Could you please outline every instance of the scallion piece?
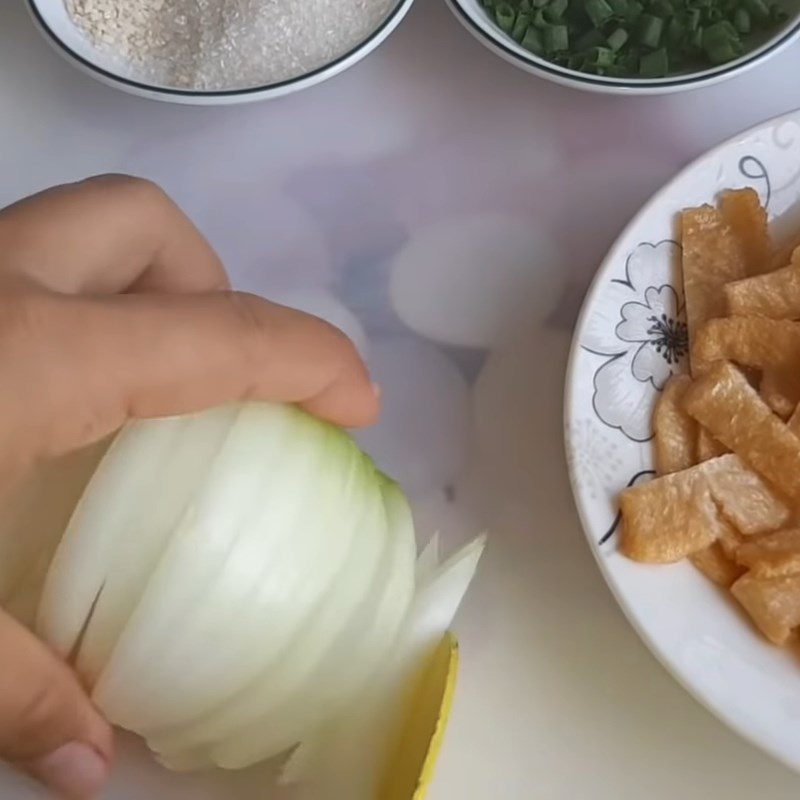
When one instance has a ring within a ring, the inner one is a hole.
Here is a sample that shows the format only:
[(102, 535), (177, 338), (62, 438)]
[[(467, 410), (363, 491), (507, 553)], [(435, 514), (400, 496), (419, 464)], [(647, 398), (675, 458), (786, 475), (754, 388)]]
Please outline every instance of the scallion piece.
[(574, 44), (574, 50), (578, 53), (582, 54), (594, 47), (602, 46), (605, 42), (605, 38), (600, 30), (592, 28), (576, 40)]
[(684, 24), (676, 15), (669, 20), (665, 36), (671, 46), (676, 47), (680, 45), (686, 35), (686, 29)]
[(540, 55), (544, 53), (544, 47), (540, 31), (531, 25), (528, 28), (523, 38), (520, 43), (522, 47), (535, 54)]
[(609, 19), (614, 16), (614, 12), (610, 5), (604, 0), (586, 0), (584, 7), (586, 12), (595, 28), (599, 28)]
[(629, 39), (629, 33), (623, 28), (616, 28), (606, 39), (608, 46), (612, 51), (617, 52), (626, 44)]
[(589, 53), (589, 61), (595, 66), (599, 68), (604, 68), (610, 66), (615, 63), (616, 57), (615, 52), (609, 48), (601, 47), (594, 47)]
[(664, 19), (650, 14), (642, 14), (639, 21), (638, 36), (639, 43), (644, 46), (653, 49), (659, 46), (664, 25)]
[(526, 13), (519, 13), (514, 24), (511, 34), (512, 38), (517, 42), (521, 42), (530, 24), (530, 15)]
[(673, 5), (669, 0), (652, 0), (648, 7), (649, 12), (655, 16), (667, 19), (672, 17), (675, 12)]
[(550, 0), (544, 11), (545, 16), (550, 22), (555, 23), (559, 22), (568, 8), (569, 0)]
[(632, 49), (618, 58), (617, 65), (622, 67), (625, 71), (625, 75), (638, 75), (639, 63), (639, 55), (638, 50)]
[(644, 6), (637, 0), (629, 0), (624, 18), (631, 23), (638, 21), (644, 10)]
[(722, 42), (715, 45), (705, 48), (705, 52), (709, 61), (713, 64), (723, 64), (735, 59), (738, 54), (733, 42), (728, 41)]
[(769, 8), (764, 0), (744, 0), (744, 4), (754, 19), (765, 21), (769, 19), (770, 13)]
[(702, 41), (703, 48), (707, 50), (718, 45), (729, 43), (738, 39), (738, 35), (733, 27), (724, 20), (708, 27), (704, 31)]
[(569, 37), (567, 25), (551, 25), (543, 30), (543, 41), (544, 49), (547, 54), (553, 54), (559, 52), (567, 51), (569, 46)]
[(513, 29), (516, 17), (516, 12), (513, 6), (508, 2), (500, 2), (495, 8), (495, 17), (498, 27), (507, 34), (511, 33)]
[(547, 20), (545, 16), (544, 9), (540, 8), (536, 12), (533, 17), (532, 24), (540, 30), (544, 30), (544, 28), (548, 27), (550, 23)]
[(743, 7), (740, 7), (735, 10), (734, 15), (733, 22), (738, 32), (742, 34), (748, 34), (752, 29), (751, 19), (750, 14), (747, 9)]
[(733, 25), (726, 20), (715, 24), (705, 29), (702, 40), (702, 47), (708, 60), (713, 64), (723, 64), (736, 58), (741, 52), (739, 36)]
[(644, 78), (655, 78), (664, 77), (668, 71), (668, 58), (666, 48), (661, 48), (649, 53), (642, 55), (640, 60), (639, 71), (640, 76)]
[(704, 29), (703, 26), (698, 26), (698, 28), (692, 32), (687, 42), (687, 47), (691, 52), (698, 54), (702, 52), (703, 48), (702, 46)]

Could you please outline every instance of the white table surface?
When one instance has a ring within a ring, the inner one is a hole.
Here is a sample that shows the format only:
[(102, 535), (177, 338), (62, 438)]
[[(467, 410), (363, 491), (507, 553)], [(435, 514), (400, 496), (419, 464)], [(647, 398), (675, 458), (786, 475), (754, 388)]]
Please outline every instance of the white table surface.
[[(118, 93), (83, 76), (55, 56), (35, 32), (19, 0), (4, 0), (0, 9), (0, 204), (52, 184), (103, 171), (131, 171), (158, 180), (194, 217), (221, 252), (239, 286), (329, 308), (334, 294), (354, 313), (341, 324), (360, 338), (388, 395), (385, 422), (363, 440), (412, 490), (423, 532), (441, 526), (448, 542), (461, 542), (485, 523), (493, 532), (483, 568), (457, 624), (463, 647), (463, 669), (457, 705), (430, 800), (636, 800), (797, 798), (800, 779), (729, 732), (686, 694), (646, 651), (616, 606), (597, 571), (573, 510), (560, 439), (562, 378), (571, 326), (589, 280), (615, 234), (646, 198), (685, 162), (743, 127), (800, 105), (800, 46), (742, 78), (706, 91), (651, 99), (628, 99), (585, 94), (552, 86), (507, 66), (469, 37), (439, 0), (419, 0), (404, 24), (377, 52), (339, 78), (287, 99), (249, 107), (206, 109), (162, 105)], [(204, 800), (235, 796), (226, 789), (149, 774), (139, 756), (125, 755), (107, 798), (188, 798)], [(8, 776), (0, 774), (0, 796), (7, 800), (40, 796)], [(440, 340), (437, 344), (413, 333), (406, 323)]]

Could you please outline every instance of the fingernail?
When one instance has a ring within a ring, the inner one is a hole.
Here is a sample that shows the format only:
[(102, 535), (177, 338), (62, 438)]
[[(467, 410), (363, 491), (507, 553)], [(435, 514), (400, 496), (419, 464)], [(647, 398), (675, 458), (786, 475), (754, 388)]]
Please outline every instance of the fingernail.
[(37, 761), (33, 765), (33, 772), (37, 778), (60, 797), (70, 800), (88, 800), (96, 795), (107, 780), (108, 766), (105, 760), (91, 747), (83, 743), (73, 742), (65, 745)]
[(372, 382), (371, 387), (372, 385), (372, 390), (376, 398), (380, 399), (382, 394), (382, 389), (380, 385), (376, 382)]

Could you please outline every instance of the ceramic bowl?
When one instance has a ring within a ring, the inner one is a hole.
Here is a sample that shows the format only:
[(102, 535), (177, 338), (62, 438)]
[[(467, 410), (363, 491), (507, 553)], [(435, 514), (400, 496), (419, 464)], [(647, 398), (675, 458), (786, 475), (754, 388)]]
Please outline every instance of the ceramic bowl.
[(592, 75), (556, 65), (528, 51), (495, 25), (480, 0), (446, 0), (452, 11), (470, 33), (495, 54), (525, 71), (554, 82), (587, 91), (616, 94), (639, 95), (663, 94), (694, 89), (714, 84), (744, 73), (775, 55), (800, 37), (800, 0), (780, 0), (790, 17), (771, 37), (757, 42), (755, 47), (734, 61), (708, 69), (676, 74), (661, 78), (615, 78)]
[(773, 222), (773, 230), (787, 239), (800, 229), (800, 110), (764, 124), (721, 145), (684, 170), (642, 209), (618, 240), (603, 263), (588, 294), (574, 336), (565, 397), (566, 446), (574, 495), (586, 535), (602, 572), (632, 624), (657, 657), (691, 693), (743, 737), (800, 772), (800, 661), (794, 651), (771, 646), (749, 623), (729, 594), (715, 587), (686, 561), (668, 566), (643, 565), (629, 560), (617, 551), (617, 499), (621, 490), (653, 476), (651, 412), (663, 386), (672, 373), (686, 370), (688, 355), (675, 215), (685, 207), (711, 202), (723, 188), (751, 187), (758, 191)]
[(394, 31), (410, 8), (414, 0), (399, 0), (385, 19), (364, 41), (334, 60), (305, 74), (275, 83), (225, 90), (210, 91), (185, 89), (149, 83), (127, 74), (115, 60), (99, 50), (82, 34), (70, 18), (63, 0), (25, 0), (39, 30), (55, 50), (70, 63), (101, 82), (127, 92), (152, 99), (175, 103), (199, 105), (230, 105), (280, 97), (313, 86), (338, 74), (355, 64), (375, 49)]

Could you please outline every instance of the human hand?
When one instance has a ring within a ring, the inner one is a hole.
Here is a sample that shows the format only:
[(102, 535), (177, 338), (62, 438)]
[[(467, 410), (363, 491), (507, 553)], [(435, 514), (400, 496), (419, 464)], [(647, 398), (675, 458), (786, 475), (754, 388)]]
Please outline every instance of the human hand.
[[(342, 333), (321, 320), (249, 295), (232, 292), (221, 261), (181, 211), (152, 183), (122, 176), (107, 176), (51, 190), (0, 211), (0, 497), (37, 464), (98, 441), (119, 428), (127, 419), (184, 413), (238, 399), (268, 399), (298, 403), (313, 413), (345, 426), (370, 425), (378, 414), (379, 398), (354, 347)], [(91, 798), (106, 781), (113, 756), (112, 732), (70, 669), (23, 627), (0, 609), (0, 757), (41, 781), (63, 798)]]

